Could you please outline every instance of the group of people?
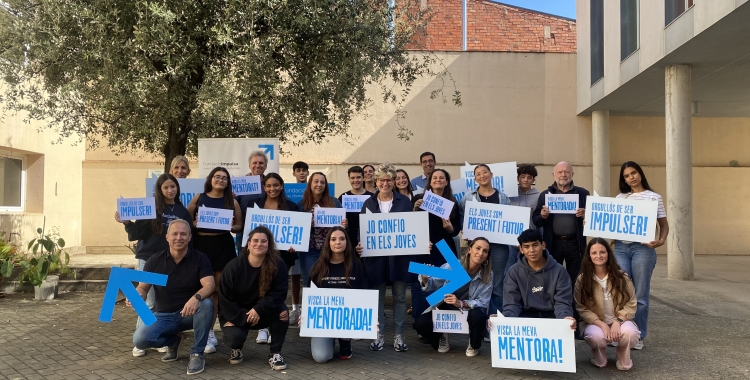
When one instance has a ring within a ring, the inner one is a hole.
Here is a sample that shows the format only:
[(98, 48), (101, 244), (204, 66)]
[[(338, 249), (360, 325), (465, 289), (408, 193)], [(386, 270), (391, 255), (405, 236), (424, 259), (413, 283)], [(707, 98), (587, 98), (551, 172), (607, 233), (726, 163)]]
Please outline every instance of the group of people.
[[(476, 356), (483, 342), (489, 342), (488, 317), (498, 309), (506, 317), (570, 319), (574, 331), (582, 321), (579, 335), (592, 347), (593, 364), (600, 367), (607, 365), (606, 345), (617, 345), (617, 369), (631, 369), (630, 349), (642, 349), (647, 330), (650, 278), (656, 262), (655, 248), (663, 244), (669, 231), (661, 197), (652, 191), (640, 166), (630, 161), (621, 166), (618, 197), (658, 201), (659, 239), (647, 244), (624, 241), (609, 242), (596, 237), (587, 244), (583, 234), (587, 190), (573, 185), (573, 166), (564, 161), (554, 166), (554, 183), (541, 193), (533, 187), (538, 173), (533, 165), (518, 166), (518, 196), (510, 198), (492, 186), (493, 173), (487, 164), (476, 165), (474, 175), (478, 188), (457, 202), (452, 190), (450, 173), (437, 167), (435, 155), (428, 151), (419, 156), (423, 174), (411, 180), (407, 172), (390, 164), (354, 166), (347, 171), (351, 188), (336, 199), (329, 194), (327, 175), (321, 172), (309, 173), (309, 166), (303, 162), (293, 164), (295, 181), (307, 184), (301, 201), (295, 204), (286, 198), (283, 179), (276, 173), (265, 174), (268, 158), (259, 150), (249, 156), (249, 175), (261, 176), (263, 194), (234, 196), (231, 189), (231, 176), (225, 168), (215, 167), (206, 178), (204, 192), (195, 196), (186, 207), (179, 202), (179, 179), (191, 173), (186, 157), (174, 158), (170, 172), (157, 178), (155, 193), (157, 219), (144, 221), (115, 220), (124, 224), (129, 240), (136, 242), (137, 269), (169, 275), (166, 287), (140, 283), (136, 289), (154, 312), (158, 322), (146, 327), (139, 318), (133, 338), (133, 356), (143, 356), (149, 347), (163, 351), (162, 361), (176, 361), (184, 330), (194, 329), (195, 341), (189, 352), (188, 375), (204, 371), (203, 353), (215, 353), (217, 342), (213, 329), (217, 317), (233, 364), (243, 362), (243, 347), (250, 330), (259, 330), (256, 342), (270, 345), (268, 363), (274, 371), (287, 368), (281, 352), (288, 326), (296, 326), (305, 318), (301, 305), (301, 288), (313, 285), (323, 288), (378, 289), (378, 336), (368, 346), (373, 352), (385, 348), (386, 321), (383, 301), (389, 284), (393, 297), (393, 349), (400, 352), (408, 350), (404, 330), (409, 313), (419, 340), (441, 353), (450, 351), (448, 335), (434, 332), (427, 296), (443, 285), (444, 280), (407, 272), (410, 261), (451, 269), (435, 244), (444, 240), (457, 257), (461, 249), (453, 240), (461, 231), (467, 200), (530, 207), (531, 228), (518, 235), (518, 246), (497, 244), (481, 237), (468, 242), (468, 252), (459, 259), (472, 281), (444, 298), (437, 308), (467, 310), (471, 338), (465, 355)], [(429, 213), (429, 255), (361, 257), (358, 212), (348, 212), (338, 227), (312, 227), (308, 252), (299, 252), (290, 247), (277, 247), (271, 231), (262, 225), (249, 232), (243, 245), (243, 225), (248, 207), (313, 213), (314, 207), (341, 207), (342, 195), (369, 195), (360, 213), (418, 212), (424, 198), (417, 190), (429, 191), (456, 203), (447, 220)], [(230, 231), (197, 228), (195, 216), (198, 206), (233, 210), (231, 232), (238, 234), (233, 242)], [(552, 214), (544, 203), (546, 194), (578, 194), (580, 207), (575, 214)], [(335, 338), (311, 338), (311, 355), (320, 364), (334, 358)], [(338, 338), (340, 359), (352, 358), (351, 340)], [(290, 282), (292, 290), (292, 310), (285, 304)], [(406, 287), (411, 288), (411, 306), (406, 305)]]

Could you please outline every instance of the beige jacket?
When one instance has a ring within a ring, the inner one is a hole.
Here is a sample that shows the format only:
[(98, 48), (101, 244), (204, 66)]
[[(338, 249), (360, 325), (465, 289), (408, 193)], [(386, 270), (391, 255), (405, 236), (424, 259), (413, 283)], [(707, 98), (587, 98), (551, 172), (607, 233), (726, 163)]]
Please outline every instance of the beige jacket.
[[(594, 282), (594, 297), (597, 301), (591, 309), (581, 304), (581, 287), (582, 275), (579, 274), (575, 285), (574, 294), (574, 298), (577, 310), (584, 323), (583, 329), (598, 320), (605, 321), (603, 306), (603, 289), (598, 283)], [(635, 295), (634, 285), (627, 275), (623, 272), (627, 281), (627, 292), (630, 299), (622, 309), (614, 311), (616, 315), (625, 320), (633, 320), (637, 309), (637, 299)]]

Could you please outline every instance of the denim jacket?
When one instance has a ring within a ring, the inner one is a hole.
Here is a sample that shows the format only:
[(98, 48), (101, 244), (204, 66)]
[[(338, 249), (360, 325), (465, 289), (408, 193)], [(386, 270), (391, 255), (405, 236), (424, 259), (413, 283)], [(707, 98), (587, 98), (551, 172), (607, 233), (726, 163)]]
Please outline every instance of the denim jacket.
[[(486, 310), (488, 308), (493, 286), (493, 274), (490, 270), (490, 279), (487, 283), (483, 283), (481, 277), (481, 269), (471, 279), (469, 285), (468, 299), (464, 300), (469, 307), (470, 308), (481, 308)], [(422, 286), (422, 290), (426, 292), (431, 292), (442, 287), (446, 282), (446, 280), (430, 277), (429, 276), (426, 285)], [(451, 268), (449, 264), (445, 263), (440, 268), (450, 270)], [(418, 275), (418, 281), (422, 284), (422, 275)]]

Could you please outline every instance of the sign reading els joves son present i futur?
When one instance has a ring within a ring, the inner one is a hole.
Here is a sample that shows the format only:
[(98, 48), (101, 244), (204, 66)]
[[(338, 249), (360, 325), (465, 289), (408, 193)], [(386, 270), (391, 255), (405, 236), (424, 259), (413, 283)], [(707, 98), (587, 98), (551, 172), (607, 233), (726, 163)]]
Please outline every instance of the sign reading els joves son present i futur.
[(530, 217), (530, 208), (516, 206), (502, 205), (484, 202), (470, 201), (466, 202), (463, 226), (463, 239), (473, 239), (477, 237), (485, 237), (492, 243), (512, 245), (518, 245), (517, 238), (520, 233), (529, 228)]
[(345, 289), (335, 288), (303, 288), (301, 321), (300, 326), (300, 336), (305, 337), (349, 338), (362, 339), (373, 339), (377, 338), (378, 304), (378, 290)]

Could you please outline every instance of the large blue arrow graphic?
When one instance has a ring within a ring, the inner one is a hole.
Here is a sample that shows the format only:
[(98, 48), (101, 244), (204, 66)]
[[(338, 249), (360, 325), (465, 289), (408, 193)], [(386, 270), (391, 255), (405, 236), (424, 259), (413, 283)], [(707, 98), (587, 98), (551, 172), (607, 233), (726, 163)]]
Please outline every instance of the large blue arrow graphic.
[(413, 262), (410, 262), (408, 271), (412, 273), (420, 274), (442, 279), (449, 281), (445, 285), (426, 298), (430, 305), (433, 306), (444, 299), (445, 295), (450, 294), (457, 290), (470, 281), (471, 279), (457, 258), (444, 240), (442, 240), (436, 244), (438, 249), (452, 269), (450, 270)]
[(144, 301), (133, 286), (132, 281), (142, 282), (162, 286), (166, 285), (168, 276), (166, 275), (117, 267), (112, 267), (108, 283), (104, 297), (99, 317), (99, 322), (111, 322), (117, 298), (118, 290), (121, 290), (125, 296), (131, 303), (133, 307), (146, 326), (150, 325), (156, 321), (155, 317)]
[(269, 155), (269, 159), (272, 160), (274, 160), (274, 145), (272, 144), (269, 144), (265, 145), (258, 145), (258, 148), (263, 149), (264, 149), (264, 153)]

